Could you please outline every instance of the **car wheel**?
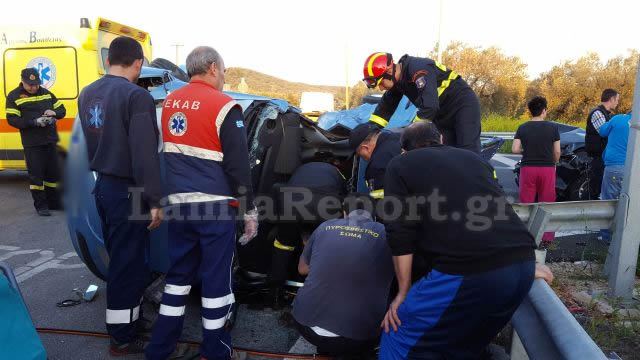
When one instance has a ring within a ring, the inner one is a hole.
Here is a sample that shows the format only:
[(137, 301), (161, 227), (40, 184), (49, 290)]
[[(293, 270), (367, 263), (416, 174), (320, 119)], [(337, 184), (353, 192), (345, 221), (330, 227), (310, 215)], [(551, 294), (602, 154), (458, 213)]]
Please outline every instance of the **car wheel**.
[(574, 201), (595, 200), (595, 192), (591, 189), (590, 182), (590, 178), (585, 170), (567, 188), (567, 200)]

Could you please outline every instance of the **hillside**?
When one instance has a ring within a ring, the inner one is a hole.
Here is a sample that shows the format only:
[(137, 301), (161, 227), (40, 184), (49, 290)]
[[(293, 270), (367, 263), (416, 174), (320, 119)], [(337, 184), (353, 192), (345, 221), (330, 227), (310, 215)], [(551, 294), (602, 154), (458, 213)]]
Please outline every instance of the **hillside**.
[[(336, 108), (340, 108), (344, 103), (344, 87), (313, 85), (303, 83), (287, 81), (279, 78), (248, 69), (232, 67), (227, 70), (225, 77), (226, 85), (229, 85), (231, 91), (239, 91), (254, 94), (272, 97), (282, 98), (297, 106), (299, 105), (301, 93), (307, 91), (326, 92), (334, 94), (334, 98), (336, 103)], [(243, 77), (244, 78), (249, 90), (237, 89)]]

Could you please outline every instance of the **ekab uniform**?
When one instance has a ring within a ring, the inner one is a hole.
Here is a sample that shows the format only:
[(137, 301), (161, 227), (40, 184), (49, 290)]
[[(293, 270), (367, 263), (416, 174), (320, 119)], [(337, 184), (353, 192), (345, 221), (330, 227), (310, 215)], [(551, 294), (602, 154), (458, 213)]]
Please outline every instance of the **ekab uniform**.
[(235, 216), (238, 199), (243, 195), (250, 207), (253, 202), (246, 135), (241, 107), (233, 100), (204, 81), (192, 80), (189, 84), (169, 95), (164, 103), (162, 125), (168, 194), (170, 204), (168, 229), (170, 268), (166, 277), (166, 285), (151, 342), (145, 351), (148, 359), (166, 359), (174, 350), (182, 330), (186, 302), (192, 286), (198, 277), (202, 282), (202, 318), (203, 340), (201, 346), (202, 357), (209, 359), (229, 359), (232, 353), (231, 336), (225, 324), (230, 317), (235, 299), (232, 290), (232, 267), (235, 248)]
[[(443, 65), (431, 59), (414, 57), (405, 55), (397, 62), (402, 66), (402, 76), (392, 89), (386, 91), (371, 117), (370, 121), (384, 128), (396, 109), (404, 94), (418, 109), (416, 119), (433, 121), (443, 136), (445, 144), (473, 151), (479, 154), (481, 129), (480, 118), (480, 106), (477, 96), (460, 75)], [(383, 52), (369, 57), (382, 56), (386, 56)]]
[(29, 175), (30, 187), (36, 210), (51, 209), (56, 209), (60, 207), (57, 189), (59, 178), (59, 171), (56, 145), (59, 140), (55, 122), (40, 128), (35, 120), (43, 115), (46, 110), (54, 110), (56, 119), (62, 119), (67, 112), (64, 106), (52, 93), (41, 86), (34, 95), (28, 93), (21, 84), (7, 95), (6, 108), (6, 116), (10, 125), (20, 130), (21, 138)]

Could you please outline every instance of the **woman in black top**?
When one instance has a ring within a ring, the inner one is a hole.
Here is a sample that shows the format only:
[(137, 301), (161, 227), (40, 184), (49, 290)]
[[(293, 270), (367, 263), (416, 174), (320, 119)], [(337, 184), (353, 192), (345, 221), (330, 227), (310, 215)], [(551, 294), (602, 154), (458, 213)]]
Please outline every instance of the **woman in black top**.
[[(515, 135), (511, 151), (516, 154), (522, 154), (522, 166), (520, 172), (519, 186), (521, 203), (546, 202), (556, 202), (556, 196), (555, 184), (556, 180), (556, 172), (555, 165), (560, 157), (560, 140), (558, 128), (554, 123), (544, 121), (547, 114), (547, 102), (545, 98), (538, 96), (529, 101), (528, 106), (532, 116), (531, 120), (519, 126)], [(552, 242), (555, 233), (548, 232), (543, 235), (543, 243)]]

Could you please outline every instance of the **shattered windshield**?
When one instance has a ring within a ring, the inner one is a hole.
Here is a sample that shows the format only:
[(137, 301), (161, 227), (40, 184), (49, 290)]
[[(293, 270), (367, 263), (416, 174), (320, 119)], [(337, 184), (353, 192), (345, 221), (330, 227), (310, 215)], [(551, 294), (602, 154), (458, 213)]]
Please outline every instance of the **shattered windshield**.
[(253, 135), (251, 138), (251, 145), (249, 151), (249, 160), (251, 169), (260, 164), (260, 160), (262, 157), (264, 149), (260, 144), (258, 140), (258, 135), (263, 127), (267, 122), (267, 120), (275, 120), (279, 114), (278, 109), (276, 106), (269, 104), (260, 110), (259, 114), (257, 116), (257, 124), (253, 131)]

